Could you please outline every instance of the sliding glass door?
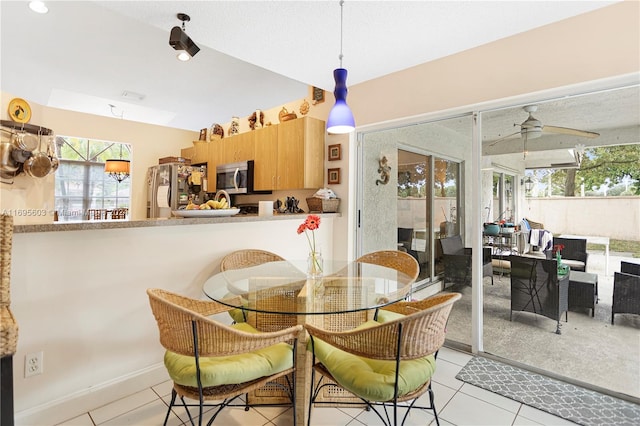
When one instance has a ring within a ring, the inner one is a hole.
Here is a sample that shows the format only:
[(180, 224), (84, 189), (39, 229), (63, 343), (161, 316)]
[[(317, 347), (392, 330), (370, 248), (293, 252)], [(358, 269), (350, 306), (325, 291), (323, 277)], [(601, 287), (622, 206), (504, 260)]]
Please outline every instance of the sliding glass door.
[[(358, 255), (377, 250), (399, 250), (407, 252), (417, 260), (420, 267), (416, 288), (439, 282), (443, 271), (439, 239), (448, 236), (461, 235), (465, 233), (461, 195), (463, 158), (469, 151), (471, 140), (471, 116), (466, 116), (453, 119), (381, 130), (360, 135), (358, 147), (359, 169), (358, 226), (357, 251)], [(461, 158), (447, 157), (435, 153), (444, 151), (459, 152)], [(380, 176), (383, 162), (390, 171), (386, 178)]]

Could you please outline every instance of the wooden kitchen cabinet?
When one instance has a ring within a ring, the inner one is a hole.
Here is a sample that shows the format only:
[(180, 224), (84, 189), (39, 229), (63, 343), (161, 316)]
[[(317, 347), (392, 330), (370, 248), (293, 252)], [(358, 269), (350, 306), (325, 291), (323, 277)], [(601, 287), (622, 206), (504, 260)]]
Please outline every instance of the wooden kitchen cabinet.
[(210, 152), (210, 147), (215, 142), (208, 142), (201, 141), (201, 143), (195, 143), (193, 147), (185, 148), (181, 149), (181, 157), (191, 160), (191, 164), (194, 165), (207, 164), (207, 169), (208, 189), (210, 191), (214, 190), (215, 186), (215, 165), (211, 169), (210, 157), (209, 150)]
[(236, 134), (232, 136), (222, 139), (223, 145), (224, 145), (223, 152), (224, 163), (233, 163), (243, 161), (254, 160), (255, 154), (255, 131), (250, 131), (244, 133)]
[(191, 158), (192, 162), (191, 164), (194, 165), (198, 164), (207, 163), (208, 155), (208, 149), (209, 143), (205, 141), (196, 141), (194, 143), (193, 154)]
[(208, 188), (209, 192), (216, 192), (216, 167), (221, 164), (225, 164), (224, 155), (224, 139), (220, 139), (218, 140), (214, 140), (209, 143), (207, 161), (208, 184)]
[[(322, 188), (324, 180), (324, 154), (325, 122), (311, 117), (303, 117), (278, 124), (271, 133), (264, 133), (265, 141), (260, 137), (256, 137), (256, 155), (254, 189), (259, 190), (280, 190)], [(267, 126), (263, 131), (271, 131)]]
[(254, 190), (272, 190), (276, 188), (278, 149), (278, 125), (272, 125), (255, 130), (256, 134), (254, 173)]
[(182, 147), (180, 156), (183, 158), (187, 159), (192, 160), (195, 153), (195, 149), (194, 147), (190, 147), (188, 148), (183, 148)]

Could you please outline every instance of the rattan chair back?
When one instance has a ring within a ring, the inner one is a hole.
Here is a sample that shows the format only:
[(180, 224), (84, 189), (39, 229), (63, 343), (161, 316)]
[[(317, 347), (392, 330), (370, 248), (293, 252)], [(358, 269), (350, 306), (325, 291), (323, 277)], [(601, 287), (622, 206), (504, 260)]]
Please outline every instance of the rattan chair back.
[(255, 334), (243, 332), (207, 317), (233, 309), (228, 306), (212, 301), (194, 299), (160, 289), (148, 289), (148, 293), (152, 311), (156, 319), (160, 333), (160, 342), (166, 349), (182, 355), (195, 356), (194, 349), (192, 323), (196, 323), (199, 335), (198, 356), (210, 357), (232, 355), (256, 350), (295, 338), (303, 326), (297, 326), (271, 333), (261, 333)]
[(410, 278), (410, 283), (413, 283), (417, 278), (419, 274), (419, 265), (415, 258), (405, 252), (394, 250), (382, 250), (365, 254), (357, 259), (355, 260), (358, 262), (375, 264), (395, 269), (400, 272), (406, 275)]
[(128, 213), (128, 209), (126, 208), (116, 208), (118, 209), (113, 209), (110, 213), (111, 219), (126, 219)]
[[(396, 368), (405, 360), (411, 360), (434, 354), (441, 348), (445, 340), (445, 327), (454, 302), (462, 298), (460, 293), (444, 293), (419, 301), (397, 302), (387, 308), (404, 316), (375, 326), (339, 332), (322, 329), (310, 324), (304, 324), (311, 338), (311, 350), (314, 351), (315, 340), (319, 339), (352, 355), (373, 359), (395, 362)], [(409, 407), (425, 408), (432, 409), (437, 423), (437, 415), (433, 402), (433, 392), (430, 385), (430, 378), (408, 394), (398, 395), (399, 381), (397, 374), (394, 384), (394, 398), (386, 401), (370, 401), (357, 394), (353, 394), (363, 400), (386, 424), (390, 424), (389, 417), (391, 413), (395, 424), (401, 424), (398, 420), (398, 403), (404, 401), (412, 401), (428, 391), (431, 403), (430, 407), (419, 407), (411, 403)], [(311, 406), (320, 402), (318, 396), (326, 383), (333, 388), (346, 391), (336, 380), (328, 368), (317, 360), (314, 352), (311, 391), (312, 398)], [(383, 414), (374, 407), (381, 404), (385, 405)], [(323, 377), (319, 380), (314, 379), (316, 372)], [(392, 406), (392, 413), (387, 412), (387, 404)], [(309, 424), (311, 420), (311, 409), (309, 415)], [(357, 392), (350, 388), (350, 392)]]
[(107, 210), (105, 209), (88, 209), (87, 212), (86, 216), (86, 220), (102, 220), (107, 219)]
[(278, 255), (269, 251), (254, 249), (245, 249), (232, 252), (223, 257), (220, 266), (220, 270), (222, 271), (238, 269), (254, 266), (269, 262), (278, 261), (284, 261), (285, 259)]
[[(209, 318), (209, 316), (228, 311), (229, 307), (213, 301), (198, 300), (160, 289), (148, 289), (147, 292), (153, 314), (157, 322), (161, 343), (165, 349), (178, 354), (195, 357), (195, 368), (193, 373), (196, 378), (201, 377), (199, 358), (204, 357), (223, 357), (248, 353), (283, 342), (291, 343), (296, 348), (298, 335), (304, 329), (299, 325), (277, 331), (265, 333), (252, 333), (239, 330)], [(212, 406), (217, 407), (210, 422), (215, 418), (222, 408), (229, 405), (237, 397), (260, 388), (274, 381), (286, 379), (285, 383), (290, 384), (289, 395), (293, 396), (291, 404), (295, 407), (295, 375), (291, 377), (295, 369), (295, 348), (292, 353), (292, 367), (278, 373), (243, 383), (231, 383), (208, 387), (203, 387), (197, 378), (198, 387), (185, 386), (174, 382), (171, 401), (165, 422), (174, 405), (176, 396), (179, 395), (190, 419), (188, 406), (196, 406), (200, 408), (199, 422), (202, 423), (203, 406)], [(185, 402), (184, 397), (198, 401), (198, 404), (189, 404)], [(207, 405), (203, 401), (213, 401)], [(248, 408), (250, 404), (241, 404)]]
[[(394, 360), (398, 358), (402, 360), (414, 359), (427, 356), (434, 353), (444, 344), (445, 336), (445, 327), (454, 302), (461, 298), (461, 293), (442, 293), (423, 300), (404, 302), (398, 302), (388, 306), (388, 310), (403, 314), (403, 317), (372, 327), (339, 332), (332, 332), (305, 323), (305, 327), (311, 336), (318, 338), (340, 349), (355, 355), (372, 359), (387, 360)], [(400, 344), (398, 353), (398, 341)]]

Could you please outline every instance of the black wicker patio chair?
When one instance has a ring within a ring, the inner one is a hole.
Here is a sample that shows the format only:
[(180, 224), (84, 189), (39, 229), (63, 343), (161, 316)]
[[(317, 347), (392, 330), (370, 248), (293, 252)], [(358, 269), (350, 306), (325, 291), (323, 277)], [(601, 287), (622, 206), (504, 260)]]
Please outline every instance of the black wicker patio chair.
[(637, 264), (623, 261), (621, 264), (621, 273), (615, 272), (614, 275), (613, 301), (612, 305), (611, 324), (614, 325), (614, 315), (622, 313), (640, 315), (640, 264)]
[(564, 246), (561, 251), (562, 262), (570, 267), (571, 270), (586, 272), (588, 254), (586, 250), (587, 244), (586, 239), (571, 238), (553, 237), (553, 245), (556, 246), (560, 245)]
[[(472, 248), (464, 248), (461, 236), (457, 235), (455, 236), (439, 239), (442, 250), (442, 257), (444, 265), (444, 277), (445, 287), (447, 283), (471, 285), (471, 281), (472, 273), (471, 268)], [(491, 254), (491, 248), (483, 248), (483, 277), (491, 277), (491, 282), (493, 286), (493, 270)]]

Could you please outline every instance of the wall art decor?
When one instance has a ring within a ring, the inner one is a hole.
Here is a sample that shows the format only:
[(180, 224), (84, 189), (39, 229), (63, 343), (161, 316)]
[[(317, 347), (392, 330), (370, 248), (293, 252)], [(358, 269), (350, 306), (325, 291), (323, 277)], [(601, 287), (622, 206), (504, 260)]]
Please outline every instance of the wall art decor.
[(328, 169), (328, 184), (340, 184), (340, 168), (330, 168), (332, 169)]
[(328, 160), (331, 161), (341, 160), (341, 144), (334, 144), (328, 146)]

